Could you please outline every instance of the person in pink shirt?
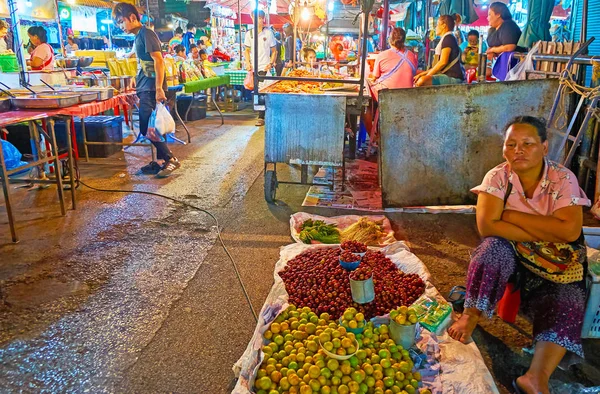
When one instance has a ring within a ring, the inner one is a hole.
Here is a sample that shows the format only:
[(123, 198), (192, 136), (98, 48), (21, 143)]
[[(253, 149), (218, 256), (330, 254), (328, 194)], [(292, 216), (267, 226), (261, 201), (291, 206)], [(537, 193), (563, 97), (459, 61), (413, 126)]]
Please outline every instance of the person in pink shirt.
[(384, 89), (410, 88), (413, 87), (413, 79), (417, 70), (417, 59), (415, 54), (411, 51), (405, 48), (405, 44), (406, 32), (401, 28), (395, 27), (392, 31), (389, 38), (390, 49), (383, 51), (377, 55), (373, 70), (373, 76), (375, 80), (371, 88), (377, 101), (379, 90)]
[[(480, 185), (471, 190), (478, 195), (476, 217), (477, 225), (482, 241), (472, 254), (468, 272), (463, 315), (447, 330), (451, 337), (462, 342), (468, 341), (481, 316), (492, 316), (509, 283), (518, 289), (527, 312), (532, 315), (535, 350), (528, 372), (513, 381), (513, 388), (518, 393), (549, 393), (548, 379), (566, 354), (583, 357), (581, 334), (585, 312), (586, 290), (585, 273), (588, 268), (582, 231), (583, 206), (590, 206), (590, 201), (578, 185), (577, 178), (569, 169), (547, 159), (548, 146), (546, 125), (542, 119), (522, 115), (512, 120), (506, 127), (503, 150), (506, 161), (489, 171)], [(558, 266), (564, 261), (571, 267), (577, 267), (578, 275), (558, 277), (567, 271), (539, 269)], [(532, 264), (529, 252), (522, 254), (522, 246), (541, 245)], [(567, 260), (561, 260), (568, 247), (572, 252)]]
[(413, 80), (417, 70), (417, 59), (416, 55), (405, 47), (406, 32), (401, 28), (395, 27), (392, 30), (388, 40), (390, 48), (378, 54), (373, 67), (373, 74), (374, 80), (368, 84), (374, 103), (363, 115), (362, 120), (369, 133), (370, 140), (374, 142), (378, 141), (377, 125), (379, 116), (377, 108), (378, 102), (378, 92), (383, 89), (413, 88)]

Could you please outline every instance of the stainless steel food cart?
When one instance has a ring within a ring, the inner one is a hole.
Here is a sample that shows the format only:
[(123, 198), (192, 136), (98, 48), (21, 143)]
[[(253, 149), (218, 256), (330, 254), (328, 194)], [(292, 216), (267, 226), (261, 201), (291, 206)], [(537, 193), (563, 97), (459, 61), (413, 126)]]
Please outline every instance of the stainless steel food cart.
[[(264, 190), (266, 202), (272, 203), (279, 183), (287, 184), (312, 185), (308, 180), (308, 165), (344, 167), (344, 149), (346, 120), (355, 133), (357, 117), (361, 112), (361, 99), (357, 91), (330, 91), (319, 94), (279, 93), (266, 93), (265, 152), (265, 177)], [(283, 181), (277, 179), (277, 163), (301, 165), (301, 182)], [(350, 138), (351, 143), (356, 138)]]

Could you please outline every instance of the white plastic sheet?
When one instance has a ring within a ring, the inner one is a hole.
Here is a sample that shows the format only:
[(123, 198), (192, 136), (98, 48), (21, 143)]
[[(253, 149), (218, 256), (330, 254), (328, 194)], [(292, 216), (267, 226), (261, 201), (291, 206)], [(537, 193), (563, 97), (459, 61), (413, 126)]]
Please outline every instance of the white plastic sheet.
[[(416, 345), (428, 356), (428, 369), (422, 372), (424, 385), (436, 394), (447, 393), (468, 394), (499, 393), (492, 377), (484, 363), (480, 353), (474, 342), (466, 345), (453, 340), (446, 334), (439, 337), (422, 329)], [(254, 377), (262, 359), (263, 333), (281, 310), (288, 306), (288, 297), (283, 281), (277, 274), (286, 267), (287, 262), (303, 252), (320, 248), (338, 247), (330, 245), (310, 245), (299, 243), (281, 247), (280, 258), (275, 267), (274, 274), (274, 284), (259, 315), (259, 320), (254, 333), (243, 355), (233, 366), (233, 370), (238, 380), (232, 394), (247, 394), (252, 393)], [(400, 269), (407, 273), (417, 273), (426, 283), (425, 294), (431, 297), (443, 298), (430, 281), (430, 274), (425, 265), (411, 252), (404, 242), (396, 242), (380, 249)]]

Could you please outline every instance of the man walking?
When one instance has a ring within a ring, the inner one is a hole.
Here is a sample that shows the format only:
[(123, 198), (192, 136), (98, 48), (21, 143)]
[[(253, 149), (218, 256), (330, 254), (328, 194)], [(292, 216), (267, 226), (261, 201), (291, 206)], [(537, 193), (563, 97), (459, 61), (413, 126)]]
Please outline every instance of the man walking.
[[(161, 51), (161, 43), (155, 32), (142, 25), (138, 11), (133, 5), (126, 3), (118, 3), (113, 10), (112, 16), (118, 26), (127, 33), (135, 34), (134, 48), (138, 61), (138, 73), (136, 79), (136, 91), (139, 98), (139, 116), (140, 132), (145, 136), (147, 132), (150, 117), (158, 102), (166, 102), (166, 93), (167, 88), (166, 81), (165, 66)], [(154, 174), (158, 177), (167, 177), (175, 170), (180, 167), (180, 163), (170, 150), (165, 142), (151, 141), (157, 151), (157, 159), (163, 161), (162, 165), (154, 161), (141, 168), (143, 174)]]
[[(275, 66), (277, 53), (276, 47), (277, 43), (271, 29), (264, 27), (265, 14), (263, 10), (259, 10), (257, 23), (258, 27), (258, 75), (265, 76)], [(246, 70), (252, 71), (254, 64), (254, 30), (246, 32), (244, 43), (245, 49), (245, 60)], [(259, 111), (256, 127), (264, 125), (265, 111)], [(251, 14), (254, 21), (254, 13)]]

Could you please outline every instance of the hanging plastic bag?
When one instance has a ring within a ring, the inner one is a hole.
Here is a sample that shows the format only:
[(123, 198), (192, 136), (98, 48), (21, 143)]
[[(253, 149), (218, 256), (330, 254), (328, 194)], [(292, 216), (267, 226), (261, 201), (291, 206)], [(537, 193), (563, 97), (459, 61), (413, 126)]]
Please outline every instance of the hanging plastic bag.
[(508, 72), (505, 81), (527, 80), (527, 72), (534, 71), (534, 66), (533, 55), (538, 52), (540, 43), (538, 42), (528, 53), (526, 57)]
[(21, 161), (22, 156), (21, 152), (12, 144), (10, 142), (0, 139), (2, 152), (3, 152), (4, 160), (7, 170), (11, 170), (22, 165), (27, 164)]
[(244, 87), (248, 90), (254, 90), (254, 82), (253, 73), (252, 71), (248, 71), (243, 83)]
[(165, 140), (161, 134), (160, 134), (156, 128), (156, 112), (157, 114), (156, 108), (152, 113), (150, 117), (147, 131), (146, 136), (149, 140), (156, 142), (164, 142)]
[(158, 103), (154, 112), (156, 113), (155, 118), (155, 128), (158, 133), (162, 136), (166, 134), (173, 133), (175, 132), (176, 128), (175, 122), (169, 111), (163, 103)]

